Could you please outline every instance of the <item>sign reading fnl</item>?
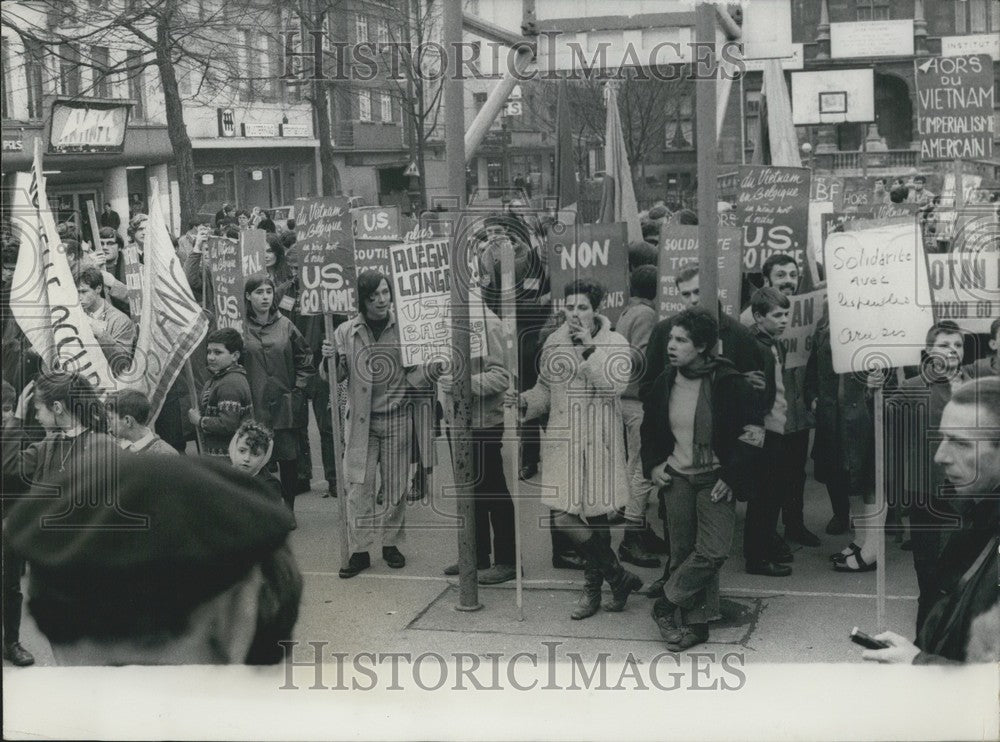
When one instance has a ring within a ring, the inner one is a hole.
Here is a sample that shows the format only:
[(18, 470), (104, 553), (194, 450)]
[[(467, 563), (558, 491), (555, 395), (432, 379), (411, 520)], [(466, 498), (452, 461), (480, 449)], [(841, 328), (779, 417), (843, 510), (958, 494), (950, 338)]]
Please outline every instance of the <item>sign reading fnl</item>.
[(74, 153), (93, 153), (122, 152), (128, 120), (128, 106), (122, 105), (58, 101), (53, 104), (50, 134), (50, 152), (63, 154)]
[(993, 152), (994, 122), (994, 78), (992, 61), (988, 55), (971, 55), (960, 57), (933, 57), (923, 61), (915, 60), (918, 124), (922, 160), (929, 161), (990, 158)]

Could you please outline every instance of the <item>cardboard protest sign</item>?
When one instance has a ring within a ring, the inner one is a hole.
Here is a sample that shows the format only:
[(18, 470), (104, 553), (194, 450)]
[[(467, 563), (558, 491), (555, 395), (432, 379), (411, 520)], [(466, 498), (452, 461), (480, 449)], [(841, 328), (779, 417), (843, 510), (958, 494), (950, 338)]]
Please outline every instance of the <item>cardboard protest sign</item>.
[(841, 211), (844, 207), (844, 177), (813, 173), (810, 188), (810, 202), (828, 202), (832, 204), (834, 211)]
[(786, 356), (784, 367), (786, 370), (806, 366), (812, 347), (812, 340), (816, 326), (823, 314), (823, 308), (827, 292), (825, 288), (790, 297), (791, 304), (789, 325), (778, 339), (785, 348)]
[(918, 225), (913, 222), (897, 226), (831, 233), (826, 241), (826, 262), (834, 371), (838, 373), (864, 372), (876, 367), (885, 368), (919, 364), (926, 333), (934, 320), (930, 305), (920, 305), (919, 296), (926, 295), (928, 279)]
[(398, 242), (402, 240), (399, 206), (376, 206), (351, 209), (355, 241), (368, 240), (388, 240)]
[[(404, 366), (422, 365), (435, 361), (451, 360), (451, 246), (449, 240), (433, 240), (392, 245), (389, 249), (392, 287)], [(485, 351), (485, 323), (481, 306), (481, 299), (477, 301), (474, 293), (470, 292), (470, 319), (472, 326), (470, 345), (473, 357), (481, 356)]]
[(357, 276), (367, 270), (377, 270), (388, 277), (391, 273), (389, 257), (389, 249), (393, 244), (398, 244), (400, 240), (356, 240), (354, 250)]
[(549, 263), (553, 309), (562, 309), (565, 287), (578, 278), (591, 278), (601, 283), (607, 292), (604, 302), (598, 311), (609, 318), (612, 325), (616, 324), (627, 303), (628, 295), (628, 262), (626, 228), (624, 223), (604, 224), (577, 224), (558, 235), (553, 232), (548, 239)]
[(247, 277), (265, 272), (264, 255), (267, 248), (266, 233), (258, 229), (240, 230), (239, 236), (240, 248), (240, 263), (243, 276)]
[(140, 262), (137, 247), (131, 245), (122, 249), (122, 254), (124, 258), (124, 275), (130, 314), (134, 319), (140, 316), (142, 305), (142, 291), (141, 278), (142, 266)]
[[(665, 228), (661, 234), (658, 265), (659, 271), (658, 310), (661, 319), (672, 316), (685, 309), (676, 285), (676, 276), (684, 265), (698, 262), (699, 254), (698, 227), (693, 225), (677, 225)], [(733, 317), (738, 317), (741, 280), (741, 232), (737, 228), (720, 226), (718, 232), (718, 276), (719, 298), (724, 313)]]
[(211, 236), (206, 239), (206, 248), (210, 264), (215, 306), (215, 329), (227, 328), (231, 327), (243, 334), (245, 333), (245, 311), (244, 288), (246, 276), (242, 271), (240, 255), (240, 244), (238, 240), (215, 236)]
[(356, 271), (354, 261), (354, 240), (349, 207), (349, 199), (345, 197), (299, 198), (295, 206), (297, 233), (296, 247), (299, 255), (300, 275), (300, 311), (301, 315), (344, 314), (356, 310)]
[(803, 270), (807, 264), (808, 222), (808, 209), (810, 194), (810, 170), (806, 168), (763, 166), (740, 166), (740, 189), (736, 205), (738, 220), (743, 229), (743, 273), (758, 273), (768, 257), (776, 252), (789, 253)]
[(934, 57), (914, 60), (917, 95), (917, 116), (921, 158), (925, 162), (961, 159), (987, 159), (993, 156), (994, 72), (993, 62), (988, 55), (971, 55), (959, 57)]
[(1000, 315), (1000, 249), (995, 247), (992, 252), (936, 254), (927, 255), (928, 287), (930, 292), (919, 294), (920, 305), (932, 304), (935, 320), (951, 319), (968, 332), (988, 333), (993, 320)]

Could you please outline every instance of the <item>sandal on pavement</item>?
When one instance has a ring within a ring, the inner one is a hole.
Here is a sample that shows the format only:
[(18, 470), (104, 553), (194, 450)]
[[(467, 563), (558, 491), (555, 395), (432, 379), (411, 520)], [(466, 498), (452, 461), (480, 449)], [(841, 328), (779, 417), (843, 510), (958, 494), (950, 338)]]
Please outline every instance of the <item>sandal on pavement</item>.
[(846, 547), (847, 551), (841, 551), (830, 555), (830, 561), (835, 563), (840, 562), (842, 563), (847, 557), (860, 552), (860, 548), (856, 543), (852, 542)]
[[(861, 556), (861, 552), (859, 548), (855, 547), (852, 553), (846, 557), (843, 561), (835, 562), (833, 566), (835, 571), (842, 572), (867, 572), (875, 570), (877, 565), (874, 561), (870, 563), (866, 562)], [(856, 561), (856, 567), (850, 567), (847, 559), (854, 557)]]

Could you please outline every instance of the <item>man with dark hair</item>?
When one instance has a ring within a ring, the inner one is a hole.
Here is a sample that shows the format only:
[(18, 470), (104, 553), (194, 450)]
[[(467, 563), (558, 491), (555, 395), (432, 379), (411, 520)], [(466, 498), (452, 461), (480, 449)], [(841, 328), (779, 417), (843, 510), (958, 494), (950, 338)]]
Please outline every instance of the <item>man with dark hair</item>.
[(752, 330), (765, 360), (764, 420), (765, 436), (755, 496), (748, 503), (744, 535), (744, 552), (747, 573), (766, 576), (789, 576), (792, 570), (783, 562), (792, 561), (777, 544), (778, 539), (775, 529), (779, 510), (797, 481), (796, 472), (789, 467), (799, 457), (801, 440), (784, 435), (788, 406), (784, 383), (784, 348), (777, 340), (789, 324), (790, 302), (788, 297), (777, 289), (766, 287), (756, 291), (752, 297), (751, 308), (755, 324)]
[(118, 213), (113, 210), (110, 202), (105, 202), (103, 210), (99, 218), (99, 223), (100, 227), (109, 227), (117, 231), (120, 227), (121, 223), (121, 219)]
[(915, 203), (923, 207), (933, 204), (936, 195), (925, 187), (926, 181), (926, 176), (922, 175), (917, 175), (912, 179), (913, 186), (908, 195), (906, 201), (909, 203)]
[[(12, 548), (31, 564), (29, 609), (61, 665), (150, 665), (275, 663), (283, 656), (277, 641), (290, 638), (301, 594), (301, 576), (285, 547), (294, 519), (282, 503), (272, 501), (261, 483), (227, 463), (208, 459), (186, 459), (181, 466), (173, 456), (123, 457), (113, 475), (112, 497), (101, 497), (72, 511), (77, 528), (45, 528), (43, 523), (63, 514), (68, 502), (87, 502), (93, 495), (88, 481), (107, 491), (108, 475), (90, 461), (53, 482), (64, 493), (62, 497), (25, 498), (13, 507), (8, 526)], [(264, 609), (263, 598), (282, 597)], [(266, 644), (252, 651), (262, 633)], [(131, 520), (143, 527), (120, 528)]]
[(113, 372), (117, 373), (128, 367), (131, 361), (136, 332), (135, 325), (129, 317), (112, 306), (103, 296), (104, 280), (99, 268), (89, 267), (77, 272), (76, 281), (80, 304), (90, 320), (95, 339), (99, 344)]
[(628, 304), (620, 317), (616, 331), (628, 340), (632, 353), (632, 379), (622, 395), (622, 414), (626, 432), (627, 462), (629, 481), (629, 499), (624, 512), (625, 530), (618, 554), (621, 560), (643, 567), (658, 567), (661, 561), (648, 549), (652, 540), (647, 536), (646, 509), (654, 489), (652, 483), (643, 475), (640, 457), (640, 430), (643, 418), (643, 408), (639, 393), (639, 382), (642, 376), (645, 353), (650, 334), (657, 320), (657, 312), (654, 304), (658, 286), (658, 268), (654, 265), (643, 265), (633, 270), (630, 276), (630, 296)]
[(124, 450), (133, 453), (148, 453), (178, 455), (178, 451), (160, 437), (148, 426), (151, 409), (150, 403), (141, 392), (134, 390), (117, 390), (108, 396), (105, 405), (109, 433), (115, 437)]
[(204, 454), (212, 456), (227, 456), (233, 435), (242, 423), (254, 417), (252, 396), (245, 369), (239, 362), (244, 349), (244, 340), (235, 328), (221, 328), (209, 333), (206, 339), (206, 364), (211, 377), (204, 387), (199, 402), (199, 409), (189, 410), (189, 419), (203, 434)]
[(988, 344), (993, 353), (965, 367), (965, 372), (972, 378), (981, 378), (989, 376), (1000, 376), (1000, 316), (992, 321), (990, 327)]
[[(863, 659), (886, 663), (943, 664), (970, 662), (1000, 662), (996, 647), (996, 628), (990, 629), (985, 641), (974, 641), (978, 627), (983, 625), (983, 616), (996, 611), (998, 604), (998, 551), (1000, 544), (997, 498), (1000, 494), (1000, 379), (987, 376), (958, 386), (942, 411), (940, 426), (942, 438), (934, 455), (934, 463), (943, 470), (949, 501), (959, 517), (956, 525), (943, 534), (941, 549), (935, 555), (936, 588), (927, 596), (928, 606), (922, 621), (918, 622), (915, 643), (891, 631), (874, 637), (890, 644), (886, 649), (864, 650)], [(993, 650), (974, 657), (977, 646), (986, 642)]]
[(660, 486), (672, 485), (665, 498), (671, 556), (668, 578), (652, 612), (670, 651), (681, 651), (708, 640), (708, 621), (714, 611), (711, 595), (718, 592), (718, 574), (730, 551), (736, 518), (734, 497), (745, 500), (754, 471), (753, 462), (765, 437), (748, 381), (734, 369), (728, 360), (712, 355), (718, 336), (717, 322), (704, 309), (690, 308), (673, 317), (667, 349), (669, 367), (657, 377), (644, 403), (641, 439), (643, 474)]
[[(389, 567), (396, 569), (406, 566), (405, 556), (398, 549), (405, 523), (405, 490), (408, 480), (415, 416), (421, 454), (425, 459), (425, 469), (434, 466), (428, 392), (444, 372), (441, 363), (404, 368), (398, 326), (392, 308), (392, 292), (388, 279), (379, 271), (364, 271), (356, 279), (359, 314), (336, 328), (334, 337), (323, 340), (323, 356), (332, 361), (338, 382), (346, 379), (348, 396), (343, 464), (340, 472), (347, 490), (348, 533), (350, 560), (338, 573), (341, 578), (350, 579), (371, 566), (369, 551), (374, 541), (376, 523), (382, 537), (382, 555)], [(379, 474), (381, 479), (384, 498), (381, 512), (376, 512), (376, 479)], [(330, 360), (320, 368), (322, 374), (329, 373)], [(420, 399), (413, 399), (418, 390), (424, 394)]]

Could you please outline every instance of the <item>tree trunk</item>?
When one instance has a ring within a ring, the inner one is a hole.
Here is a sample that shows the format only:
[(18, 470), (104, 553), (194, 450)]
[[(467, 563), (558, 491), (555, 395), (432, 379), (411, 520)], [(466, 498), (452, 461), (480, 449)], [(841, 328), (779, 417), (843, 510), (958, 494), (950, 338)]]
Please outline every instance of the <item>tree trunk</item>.
[(181, 231), (185, 230), (187, 225), (196, 220), (197, 205), (194, 190), (195, 177), (192, 146), (183, 117), (183, 109), (171, 54), (168, 20), (162, 16), (157, 23), (156, 62), (161, 80), (165, 104), (167, 131), (173, 149), (179, 190)]
[(313, 92), (311, 99), (320, 151), (322, 196), (341, 195), (341, 186), (339, 176), (334, 159), (334, 150), (329, 102), (330, 88), (322, 82), (316, 81), (313, 84)]

